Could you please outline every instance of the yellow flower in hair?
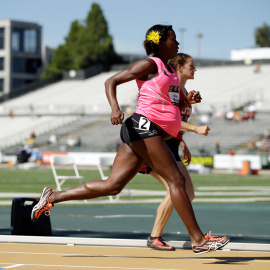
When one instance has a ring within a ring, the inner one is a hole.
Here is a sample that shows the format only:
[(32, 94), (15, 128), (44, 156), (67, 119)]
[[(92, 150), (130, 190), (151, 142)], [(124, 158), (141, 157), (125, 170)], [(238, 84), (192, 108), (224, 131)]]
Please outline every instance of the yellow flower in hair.
[(152, 29), (152, 32), (147, 36), (147, 40), (150, 41), (151, 41), (156, 44), (159, 44), (159, 41), (161, 37), (159, 32), (157, 31), (153, 31)]

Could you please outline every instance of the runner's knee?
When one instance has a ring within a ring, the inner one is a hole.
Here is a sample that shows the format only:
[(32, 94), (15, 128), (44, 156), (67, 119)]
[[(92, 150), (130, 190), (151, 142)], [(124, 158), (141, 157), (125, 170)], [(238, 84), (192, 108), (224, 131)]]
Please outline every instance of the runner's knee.
[(182, 187), (185, 187), (186, 180), (184, 176), (180, 171), (176, 171), (175, 173), (171, 173), (168, 178), (168, 182), (167, 182), (170, 187), (170, 184), (174, 184), (179, 185)]

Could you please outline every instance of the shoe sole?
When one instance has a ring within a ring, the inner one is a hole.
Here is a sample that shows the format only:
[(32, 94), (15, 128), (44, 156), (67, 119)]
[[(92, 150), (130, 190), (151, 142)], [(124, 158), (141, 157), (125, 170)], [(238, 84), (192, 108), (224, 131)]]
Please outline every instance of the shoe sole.
[(227, 245), (230, 240), (230, 238), (228, 238), (226, 242), (221, 246), (215, 249), (212, 249), (204, 251), (197, 253), (194, 252), (194, 255), (200, 255), (205, 253), (214, 251), (222, 249), (225, 245)]
[(161, 248), (163, 247), (153, 246), (147, 245), (147, 247), (158, 250), (169, 251), (175, 251), (175, 248), (173, 247), (170, 248), (172, 249)]

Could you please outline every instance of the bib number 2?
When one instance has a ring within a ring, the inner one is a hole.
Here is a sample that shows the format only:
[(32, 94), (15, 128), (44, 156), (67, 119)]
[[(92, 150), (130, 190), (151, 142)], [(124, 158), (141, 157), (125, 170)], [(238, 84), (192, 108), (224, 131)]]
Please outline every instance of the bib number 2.
[(150, 125), (151, 123), (148, 119), (144, 117), (140, 117), (139, 124), (139, 129), (145, 130), (149, 130), (150, 129)]

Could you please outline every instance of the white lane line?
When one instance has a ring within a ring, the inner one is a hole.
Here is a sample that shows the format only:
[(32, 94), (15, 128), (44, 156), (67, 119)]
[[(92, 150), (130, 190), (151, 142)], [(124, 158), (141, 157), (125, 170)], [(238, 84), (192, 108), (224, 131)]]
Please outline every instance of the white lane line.
[(258, 192), (250, 191), (244, 192), (246, 191), (240, 192), (224, 192), (220, 191), (216, 192), (211, 191), (207, 192), (196, 192), (195, 190), (195, 196), (258, 196), (263, 195), (265, 196), (270, 195), (270, 190), (268, 191), (262, 191)]
[(252, 197), (248, 198), (247, 197), (243, 198), (196, 198), (191, 202), (225, 202), (229, 203), (236, 202), (259, 202), (270, 201), (270, 197), (264, 197), (266, 198), (258, 197)]
[[(103, 266), (105, 267), (99, 266), (79, 266), (73, 265), (75, 266), (69, 265), (57, 265), (39, 264), (24, 264), (19, 266), (31, 266), (48, 267), (56, 267), (77, 268), (75, 269), (80, 268), (97, 269), (115, 269), (132, 270), (164, 270), (164, 268), (160, 269), (161, 268), (141, 268), (135, 267), (137, 268), (123, 267), (117, 267)], [(167, 270), (185, 270), (181, 268), (175, 269), (171, 269), (171, 268)], [(6, 269), (7, 267), (5, 268), (0, 268), (1, 269)], [(0, 263), (0, 264), (4, 264), (2, 263)], [(6, 264), (8, 264), (7, 262)]]
[[(26, 265), (24, 264), (17, 264), (15, 265), (7, 266), (3, 268), (0, 268), (1, 269), (8, 269), (18, 267)], [(1, 264), (3, 264), (2, 262)]]
[[(70, 201), (60, 202), (59, 205), (102, 205), (112, 205), (112, 202), (109, 200), (92, 200), (82, 201), (76, 200), (78, 201)], [(153, 199), (120, 199), (116, 201), (113, 202), (113, 204), (135, 204), (154, 203), (159, 203), (164, 199), (162, 198), (157, 198)], [(0, 200), (0, 205), (12, 205), (12, 200)]]
[(77, 214), (79, 215), (73, 214), (61, 214), (60, 216), (78, 217), (85, 217), (101, 219), (102, 218), (143, 218), (141, 217), (146, 218), (152, 218), (155, 216), (153, 215), (101, 215), (97, 216), (93, 215), (87, 215)]
[(21, 193), (17, 192), (19, 193), (4, 192), (0, 192), (0, 197), (3, 198), (7, 198), (22, 197), (31, 197), (29, 198), (36, 197), (40, 197), (40, 193)]
[(200, 190), (253, 190), (251, 191), (257, 190), (261, 190), (265, 191), (266, 190), (270, 190), (270, 186), (239, 186), (233, 187), (223, 186), (217, 187), (219, 186), (201, 186), (203, 187), (198, 187), (195, 189)]
[(144, 217), (148, 217), (151, 218), (155, 216), (153, 215), (104, 215), (106, 216), (102, 215), (104, 216), (92, 216), (95, 218), (115, 218), (126, 217), (130, 218), (133, 217), (131, 218), (137, 217), (135, 218), (139, 217), (138, 218)]
[[(229, 202), (227, 203), (236, 202), (266, 202), (270, 201), (270, 196), (266, 197), (258, 197), (230, 198), (200, 198), (202, 199), (196, 198), (192, 201), (194, 202)], [(159, 199), (155, 199), (135, 200), (124, 200), (120, 199), (116, 202), (113, 203), (119, 205), (124, 204), (146, 204), (154, 204), (161, 203), (163, 199), (161, 198)], [(95, 201), (90, 200), (86, 202), (80, 201), (71, 201), (59, 203), (59, 204), (86, 205), (96, 205), (94, 204), (101, 205), (111, 205), (111, 204), (110, 200), (97, 202)], [(4, 205), (7, 206), (12, 205), (12, 201), (11, 200), (7, 201), (1, 201), (0, 199), (0, 205)]]
[[(7, 254), (18, 254), (35, 255), (46, 255), (65, 256), (91, 256), (91, 255), (83, 254), (73, 254), (57, 253), (51, 253), (35, 252), (23, 252), (9, 251), (11, 252), (7, 251), (0, 251), (0, 253)], [(92, 255), (93, 256), (99, 256), (97, 255)], [(105, 256), (109, 256), (111, 255), (107, 255)]]
[[(114, 246), (114, 248), (132, 247), (133, 248), (145, 248), (146, 244), (146, 240), (124, 239), (97, 238), (86, 238), (64, 237), (48, 237), (36, 236), (28, 237), (28, 236), (0, 235), (0, 242), (20, 243), (50, 244), (65, 245), (69, 244), (80, 245), (86, 245), (99, 248), (101, 247)], [(231, 250), (252, 251), (259, 251), (270, 252), (270, 244), (248, 243), (228, 243), (226, 247)], [(174, 246), (181, 249), (184, 248), (191, 247), (190, 241), (171, 241), (170, 243)], [(0, 251), (1, 254), (7, 251)]]
[[(103, 266), (87, 266), (67, 265), (58, 265), (38, 264), (25, 264), (16, 266), (29, 266), (50, 267), (59, 267), (74, 268), (79, 269), (77, 268), (94, 269), (112, 269), (133, 270), (164, 270), (164, 268), (160, 269), (161, 268), (141, 268), (135, 267), (137, 268), (129, 267), (122, 267), (116, 266), (118, 267), (107, 266), (101, 267)], [(236, 260), (232, 257), (231, 259), (221, 258), (223, 257), (215, 258), (199, 258), (188, 257), (184, 258), (177, 258), (180, 259), (184, 260), (209, 261), (216, 261), (221, 262), (219, 261), (230, 262), (238, 262), (236, 263), (246, 262), (265, 263), (270, 263), (270, 261), (263, 260), (257, 259), (251, 259), (243, 257), (242, 259), (238, 258)], [(169, 270), (184, 270), (179, 268), (177, 269), (170, 269), (166, 268)], [(1, 268), (3, 269), (12, 268), (12, 265), (11, 267)]]

